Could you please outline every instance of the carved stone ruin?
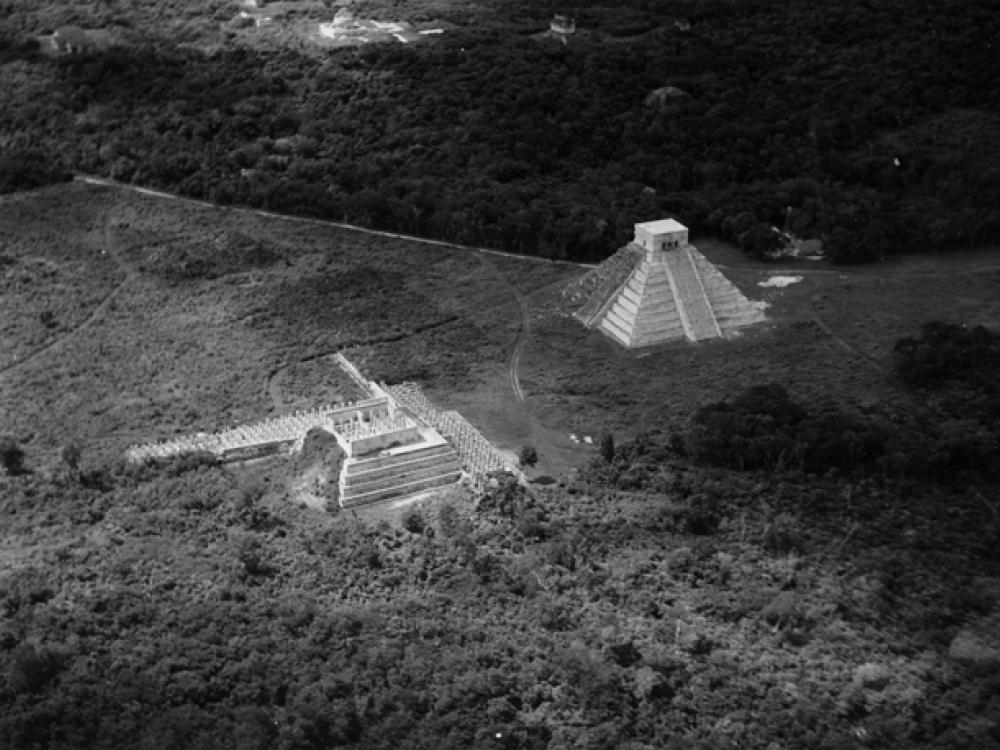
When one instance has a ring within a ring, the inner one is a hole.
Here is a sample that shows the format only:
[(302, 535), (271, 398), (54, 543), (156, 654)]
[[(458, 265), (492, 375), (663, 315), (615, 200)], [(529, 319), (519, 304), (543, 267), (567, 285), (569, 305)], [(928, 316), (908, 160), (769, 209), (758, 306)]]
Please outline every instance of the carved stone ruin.
[(633, 243), (566, 288), (565, 296), (578, 306), (576, 316), (589, 328), (595, 328), (629, 348), (643, 347), (676, 340), (698, 341), (733, 336), (738, 329), (765, 321), (764, 303), (751, 301), (688, 241), (688, 229), (674, 219), (635, 224)]
[(489, 472), (504, 468), (519, 474), (491, 444), (457, 412), (436, 410), (416, 384), (405, 383), (389, 387), (366, 380), (353, 364), (338, 354), (335, 359), (348, 375), (371, 396), (361, 401), (335, 404), (242, 425), (211, 434), (197, 433), (161, 442), (131, 447), (126, 452), (127, 459), (137, 463), (198, 452), (208, 452), (223, 460), (243, 460), (281, 451), (301, 451), (306, 434), (313, 429), (323, 429), (334, 436), (345, 455), (338, 483), (341, 507), (352, 507), (451, 484), (459, 480), (464, 472), (474, 487), (483, 488)]

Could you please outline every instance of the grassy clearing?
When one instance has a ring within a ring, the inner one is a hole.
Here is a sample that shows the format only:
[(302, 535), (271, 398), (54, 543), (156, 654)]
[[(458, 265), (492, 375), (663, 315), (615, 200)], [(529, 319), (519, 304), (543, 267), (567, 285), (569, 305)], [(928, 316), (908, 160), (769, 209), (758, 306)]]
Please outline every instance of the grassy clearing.
[(13, 195), (0, 199), (0, 225), (12, 228), (0, 237), (0, 368), (10, 366), (69, 333), (86, 320), (92, 310), (125, 276), (104, 249), (104, 228), (100, 211), (100, 200), (85, 203), (72, 201), (66, 206), (55, 200), (45, 200), (48, 190), (35, 194)]
[[(0, 203), (0, 217), (15, 241), (4, 244), (5, 278), (21, 278), (29, 269), (48, 269), (3, 298), (3, 304), (17, 311), (4, 330), (6, 352), (30, 353), (61, 334), (64, 340), (3, 376), (3, 423), (36, 453), (52, 455), (62, 443), (75, 439), (105, 457), (117, 454), (127, 443), (180, 432), (212, 429), (265, 415), (275, 407), (270, 377), (279, 372), (278, 390), (287, 392), (288, 407), (357, 395), (321, 358), (346, 347), (371, 376), (390, 381), (408, 379), (460, 388), (477, 380), (477, 372), (503, 369), (521, 316), (511, 284), (527, 289), (551, 282), (554, 267), (402, 241), (389, 241), (335, 228), (273, 220), (224, 209), (212, 209), (83, 185), (68, 185)], [(58, 327), (40, 338), (38, 313), (55, 308)], [(130, 273), (130, 277), (101, 310), (97, 304)], [(73, 328), (90, 316), (95, 318), (76, 333)], [(61, 314), (55, 300), (75, 314)]]

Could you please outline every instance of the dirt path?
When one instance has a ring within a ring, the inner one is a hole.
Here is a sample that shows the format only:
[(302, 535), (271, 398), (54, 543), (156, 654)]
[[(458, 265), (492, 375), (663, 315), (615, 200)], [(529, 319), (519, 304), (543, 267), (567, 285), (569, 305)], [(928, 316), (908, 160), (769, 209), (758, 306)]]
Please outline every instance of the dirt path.
[(466, 245), (416, 236), (377, 230), (340, 222), (284, 214), (258, 209), (221, 204), (186, 197), (165, 191), (151, 189), (94, 176), (79, 174), (74, 176), (74, 180), (85, 183), (128, 190), (148, 196), (181, 201), (190, 204), (211, 208), (221, 208), (238, 212), (299, 223), (338, 228), (376, 236), (404, 240), (442, 247), (458, 249), (492, 255), (519, 259), (532, 262), (590, 268), (594, 265), (530, 256), (487, 248)]
[(120, 272), (124, 273), (124, 279), (106, 294), (86, 318), (76, 326), (38, 348), (21, 359), (10, 363), (0, 368), (0, 374), (9, 374), (35, 360), (40, 356), (61, 346), (98, 320), (109, 308), (120, 291), (137, 276), (136, 272), (122, 261), (112, 240), (110, 231), (111, 211), (106, 215), (103, 231), (103, 241), (104, 249), (111, 257)]
[(873, 357), (863, 352), (849, 343), (835, 332), (819, 317), (817, 313), (813, 310), (811, 313), (811, 318), (823, 332), (829, 336), (840, 346), (847, 351), (864, 360), (883, 373), (889, 372), (883, 364)]
[(509, 366), (511, 387), (517, 400), (524, 403), (525, 397), (519, 381), (518, 370), (520, 359), (524, 344), (529, 333), (529, 315), (527, 301), (524, 295), (512, 285), (511, 286), (519, 305), (521, 316), (521, 322), (513, 350)]

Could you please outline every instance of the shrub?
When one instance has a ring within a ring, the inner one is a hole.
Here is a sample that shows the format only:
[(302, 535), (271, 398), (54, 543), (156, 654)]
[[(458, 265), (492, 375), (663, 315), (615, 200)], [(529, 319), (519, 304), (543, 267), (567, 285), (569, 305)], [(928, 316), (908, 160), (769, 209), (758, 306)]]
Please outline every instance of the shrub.
[(532, 466), (536, 465), (538, 458), (537, 449), (533, 446), (529, 444), (526, 444), (521, 447), (519, 454), (519, 461), (521, 466)]
[(803, 551), (802, 529), (797, 520), (789, 514), (779, 513), (767, 526), (764, 533), (763, 544), (764, 549), (774, 553), (799, 552)]
[(419, 509), (415, 508), (411, 508), (402, 516), (402, 525), (408, 531), (415, 534), (423, 533), (426, 525), (425, 520)]
[(25, 472), (23, 463), (24, 461), (25, 453), (16, 440), (8, 436), (0, 437), (0, 465), (2, 465), (8, 475), (15, 476)]
[(696, 494), (689, 499), (685, 519), (685, 529), (688, 533), (696, 535), (710, 535), (716, 533), (721, 521), (721, 516), (718, 502), (706, 494)]
[(382, 556), (379, 548), (377, 544), (370, 542), (365, 542), (361, 547), (361, 558), (367, 567), (374, 570), (382, 568)]
[(50, 183), (67, 181), (72, 179), (72, 175), (57, 165), (51, 164), (47, 158), (40, 153), (32, 151), (7, 154), (0, 157), (0, 194), (40, 187)]
[(439, 507), (437, 516), (438, 524), (443, 535), (447, 538), (454, 536), (458, 527), (459, 521), (459, 517), (457, 509), (449, 503), (445, 503)]
[(956, 381), (995, 390), (995, 375), (1000, 366), (1000, 335), (982, 326), (971, 327), (932, 320), (922, 326), (920, 336), (900, 339), (894, 346), (896, 373), (907, 385), (923, 387), (939, 387), (948, 381)]
[(81, 459), (82, 451), (78, 443), (73, 441), (63, 446), (61, 453), (61, 458), (64, 464), (75, 474), (79, 472), (79, 464)]
[(237, 552), (238, 559), (242, 564), (246, 574), (252, 576), (263, 576), (270, 575), (275, 571), (272, 567), (264, 561), (260, 541), (251, 537), (246, 537), (239, 545)]
[(606, 462), (610, 463), (614, 460), (615, 454), (615, 445), (613, 436), (610, 431), (604, 431), (601, 435), (599, 441), (599, 454)]
[(496, 472), (493, 476), (496, 484), (487, 488), (477, 504), (480, 509), (487, 509), (494, 508), (502, 515), (516, 519), (527, 506), (529, 498), (525, 487), (521, 485), (516, 475), (506, 472)]
[(60, 652), (50, 648), (25, 645), (16, 649), (9, 674), (9, 681), (12, 688), (19, 693), (37, 693), (56, 677), (65, 665), (65, 656)]

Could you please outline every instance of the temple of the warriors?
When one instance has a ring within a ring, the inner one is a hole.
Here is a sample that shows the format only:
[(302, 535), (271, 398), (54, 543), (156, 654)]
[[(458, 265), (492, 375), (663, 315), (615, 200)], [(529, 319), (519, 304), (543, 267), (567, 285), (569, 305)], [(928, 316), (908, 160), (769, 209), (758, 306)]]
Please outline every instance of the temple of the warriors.
[(317, 428), (333, 435), (344, 455), (338, 482), (338, 496), (341, 507), (350, 508), (392, 498), (399, 498), (458, 482), (463, 477), (476, 489), (482, 489), (490, 472), (502, 470), (518, 473), (517, 469), (457, 412), (436, 410), (415, 383), (403, 383), (390, 386), (365, 379), (340, 353), (334, 359), (368, 395), (363, 400), (328, 405), (247, 424), (214, 433), (195, 433), (160, 442), (133, 446), (125, 454), (134, 463), (207, 451), (223, 461), (236, 461), (301, 450), (306, 434)]

